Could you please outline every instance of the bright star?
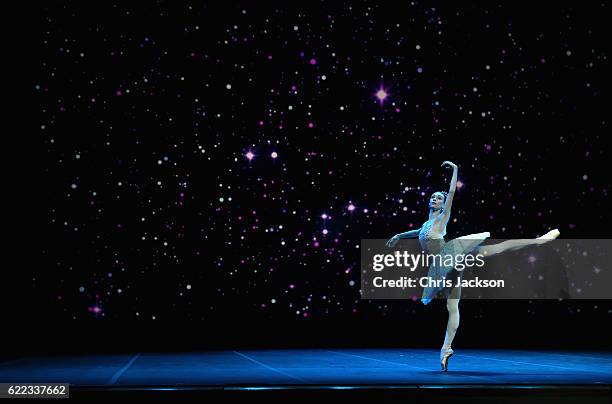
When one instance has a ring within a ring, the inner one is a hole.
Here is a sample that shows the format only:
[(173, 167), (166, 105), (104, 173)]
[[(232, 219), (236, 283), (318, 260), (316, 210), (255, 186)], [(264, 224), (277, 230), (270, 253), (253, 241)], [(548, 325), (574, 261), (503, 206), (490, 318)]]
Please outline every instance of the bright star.
[(384, 88), (382, 85), (381, 86), (377, 92), (375, 94), (381, 104), (382, 104), (389, 94), (388, 93)]

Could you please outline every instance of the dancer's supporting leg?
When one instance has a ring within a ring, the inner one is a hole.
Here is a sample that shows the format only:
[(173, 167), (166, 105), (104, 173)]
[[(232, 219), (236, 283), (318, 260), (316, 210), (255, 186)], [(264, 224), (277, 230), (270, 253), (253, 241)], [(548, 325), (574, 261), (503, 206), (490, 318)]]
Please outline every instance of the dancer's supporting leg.
[(542, 236), (535, 239), (528, 239), (508, 240), (497, 244), (489, 245), (484, 245), (479, 247), (479, 252), (483, 254), (487, 257), (507, 251), (515, 251), (527, 246), (543, 244), (557, 238), (561, 233), (555, 228)]
[(454, 299), (449, 298), (447, 300), (448, 320), (444, 342), (442, 349), (442, 352), (444, 352), (450, 348), (458, 328), (460, 320), (459, 305), (459, 299), (453, 298)]
[(459, 313), (459, 298), (447, 298), (447, 309), (449, 314), (445, 338), (443, 346), (440, 352), (440, 359), (442, 370), (447, 372), (448, 366), (448, 361), (453, 354), (453, 351), (451, 347), (452, 343), (459, 325), (460, 316)]

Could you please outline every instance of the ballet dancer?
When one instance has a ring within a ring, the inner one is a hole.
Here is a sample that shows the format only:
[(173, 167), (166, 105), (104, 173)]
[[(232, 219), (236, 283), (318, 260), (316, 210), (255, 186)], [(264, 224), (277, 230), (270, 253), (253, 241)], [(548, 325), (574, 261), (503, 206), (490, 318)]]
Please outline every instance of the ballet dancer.
[[(420, 228), (395, 235), (386, 242), (387, 247), (394, 247), (400, 239), (413, 238), (418, 238), (422, 248), (428, 254), (454, 255), (472, 253), (481, 254), (488, 257), (507, 251), (514, 251), (527, 246), (543, 244), (557, 238), (560, 234), (558, 230), (554, 229), (540, 237), (533, 239), (510, 240), (491, 245), (480, 245), (491, 236), (489, 232), (480, 233), (462, 236), (445, 243), (446, 227), (450, 218), (452, 204), (456, 189), (458, 172), (458, 166), (449, 161), (443, 161), (442, 167), (452, 168), (453, 172), (449, 192), (435, 192), (431, 195), (429, 203), (429, 218)], [(444, 342), (440, 352), (440, 360), (442, 371), (448, 371), (448, 361), (454, 352), (451, 345), (459, 325), (459, 303), (461, 292), (461, 286), (456, 286), (456, 279), (462, 277), (463, 271), (458, 271), (451, 265), (445, 265), (435, 259), (428, 269), (428, 276), (432, 279), (453, 279), (451, 287), (425, 287), (420, 301), (426, 306), (440, 291), (444, 291), (449, 315)]]

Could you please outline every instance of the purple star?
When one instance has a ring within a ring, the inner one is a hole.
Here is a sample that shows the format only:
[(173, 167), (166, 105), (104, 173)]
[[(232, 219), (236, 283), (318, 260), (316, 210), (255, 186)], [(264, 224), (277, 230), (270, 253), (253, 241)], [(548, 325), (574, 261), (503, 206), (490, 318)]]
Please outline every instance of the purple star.
[(389, 94), (385, 88), (381, 85), (381, 86), (377, 92), (375, 94), (376, 98), (378, 99), (380, 104), (382, 105), (384, 101), (388, 96)]

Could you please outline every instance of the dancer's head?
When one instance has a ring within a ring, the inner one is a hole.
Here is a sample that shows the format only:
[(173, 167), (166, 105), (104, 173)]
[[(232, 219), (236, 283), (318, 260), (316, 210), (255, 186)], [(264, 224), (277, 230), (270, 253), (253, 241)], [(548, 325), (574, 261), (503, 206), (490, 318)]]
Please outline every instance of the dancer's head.
[(439, 210), (443, 209), (445, 201), (446, 201), (447, 193), (442, 191), (438, 191), (433, 193), (430, 198), (429, 204), (429, 208), (435, 210)]

